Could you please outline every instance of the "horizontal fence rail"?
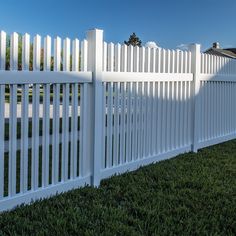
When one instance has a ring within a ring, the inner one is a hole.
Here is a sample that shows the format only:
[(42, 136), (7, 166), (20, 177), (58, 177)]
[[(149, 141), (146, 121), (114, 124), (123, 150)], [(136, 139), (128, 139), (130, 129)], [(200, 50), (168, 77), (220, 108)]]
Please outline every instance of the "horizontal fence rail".
[(47, 197), (86, 185), (98, 186), (101, 180), (112, 175), (134, 170), (141, 166), (167, 159), (185, 152), (196, 151), (201, 148), (235, 138), (236, 134), (236, 110), (235, 106), (236, 92), (236, 60), (200, 53), (200, 45), (191, 45), (188, 51), (141, 47), (109, 43), (103, 42), (103, 30), (89, 30), (86, 39), (82, 40), (56, 37), (54, 40), (49, 36), (42, 38), (39, 34), (32, 38), (29, 34), (22, 35), (15, 33), (9, 36), (4, 31), (0, 32), (0, 192), (0, 211), (11, 209), (22, 203), (26, 204), (34, 200)]

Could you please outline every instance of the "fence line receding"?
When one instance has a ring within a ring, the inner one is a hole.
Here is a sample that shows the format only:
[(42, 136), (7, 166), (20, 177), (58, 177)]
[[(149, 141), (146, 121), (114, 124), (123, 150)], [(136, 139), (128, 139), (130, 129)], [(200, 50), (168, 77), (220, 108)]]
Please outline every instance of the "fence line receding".
[(9, 36), (4, 31), (0, 32), (0, 192), (0, 211), (11, 209), (18, 205), (49, 196), (88, 184), (98, 186), (101, 180), (115, 174), (136, 169), (140, 166), (170, 158), (179, 154), (236, 138), (236, 107), (234, 102), (236, 98), (236, 61), (228, 58), (200, 53), (200, 45), (194, 43), (188, 51), (138, 47), (103, 42), (103, 30), (89, 30), (86, 39), (82, 40), (56, 37), (53, 41), (49, 35), (44, 38), (38, 35), (32, 38), (28, 34), (22, 35), (15, 33)]

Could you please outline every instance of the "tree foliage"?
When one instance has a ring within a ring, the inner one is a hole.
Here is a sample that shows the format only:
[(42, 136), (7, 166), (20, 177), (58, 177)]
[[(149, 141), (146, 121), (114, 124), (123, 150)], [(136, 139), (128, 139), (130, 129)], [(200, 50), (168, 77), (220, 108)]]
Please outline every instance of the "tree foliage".
[(131, 34), (128, 41), (124, 41), (124, 42), (127, 46), (132, 45), (133, 46), (137, 46), (141, 47), (142, 46), (142, 42), (139, 38), (134, 32), (133, 34)]

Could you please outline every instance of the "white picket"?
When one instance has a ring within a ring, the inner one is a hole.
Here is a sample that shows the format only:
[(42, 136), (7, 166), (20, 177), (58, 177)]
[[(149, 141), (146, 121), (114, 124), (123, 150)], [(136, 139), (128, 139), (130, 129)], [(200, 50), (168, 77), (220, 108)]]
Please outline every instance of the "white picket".
[(34, 37), (33, 52), (33, 70), (38, 71), (40, 70), (40, 66), (41, 54), (41, 36), (37, 35)]
[[(112, 146), (112, 135), (113, 117), (113, 83), (108, 83), (107, 94), (107, 114), (107, 140), (106, 163), (106, 167), (108, 167), (108, 168), (112, 166), (112, 151), (113, 153)], [(109, 66), (108, 69), (109, 71)]]
[(184, 56), (183, 51), (180, 51), (180, 66), (179, 71), (180, 73), (184, 73)]
[(30, 62), (30, 35), (26, 33), (27, 34), (23, 35), (22, 40), (22, 70), (28, 71), (29, 70)]
[[(184, 111), (183, 107), (184, 102), (183, 98), (184, 94), (183, 95), (184, 87), (183, 89), (184, 85), (184, 82), (182, 81), (178, 83), (180, 84), (179, 96), (180, 100), (179, 101), (180, 110), (179, 111), (179, 146), (182, 147), (184, 143), (183, 142), (184, 134), (183, 136), (184, 131), (184, 127), (183, 120), (184, 122), (183, 115)], [(180, 54), (181, 56), (181, 61), (182, 59), (182, 53)], [(183, 70), (183, 68), (181, 68), (181, 73)]]
[(156, 72), (159, 73), (161, 72), (161, 50), (159, 47), (156, 52), (156, 60), (157, 58), (156, 67)]
[[(33, 84), (32, 95), (33, 99), (32, 110), (32, 156), (31, 179), (31, 186), (33, 190), (36, 190), (39, 186), (39, 103), (40, 89), (39, 84), (35, 84), (34, 86)], [(36, 61), (35, 64), (36, 65), (37, 65)]]
[(137, 131), (137, 147), (138, 149), (137, 154), (138, 152), (137, 157), (137, 159), (141, 159), (141, 155), (142, 149), (141, 145), (142, 129), (142, 124), (143, 120), (142, 119), (142, 96), (143, 98), (142, 93), (142, 82), (138, 82), (137, 88), (138, 94), (138, 106), (137, 111), (138, 109), (138, 114)]
[[(26, 84), (22, 86), (22, 91), (21, 118), (21, 156), (20, 175), (20, 192), (27, 192), (28, 188), (28, 143), (29, 145), (28, 137), (29, 121), (28, 117), (29, 109), (28, 110), (29, 102), (29, 88), (28, 84)], [(27, 66), (24, 68), (27, 69)]]
[(52, 148), (53, 148), (52, 155), (52, 182), (53, 184), (57, 184), (59, 180), (59, 122), (60, 118), (59, 114), (60, 104), (60, 85), (58, 84), (53, 84), (53, 129)]
[(166, 51), (167, 50), (163, 49), (161, 51), (161, 73), (166, 73)]
[[(156, 135), (157, 119), (157, 102), (156, 93), (157, 91), (156, 82), (153, 82), (152, 85), (152, 117), (151, 130), (152, 134), (151, 139), (151, 155), (155, 155), (156, 153)], [(153, 65), (155, 65), (154, 63)]]
[(10, 47), (10, 66), (11, 70), (18, 70), (18, 34), (14, 32), (11, 36)]
[(125, 45), (122, 45), (121, 50), (121, 71), (123, 72), (127, 72), (127, 45), (123, 44)]
[[(43, 87), (43, 134), (42, 153), (42, 185), (43, 187), (47, 187), (49, 183), (49, 158), (50, 153), (49, 152), (49, 145), (50, 141), (49, 137), (50, 133), (50, 116), (49, 118), (50, 112), (50, 86), (49, 84), (45, 84)], [(50, 71), (50, 66), (47, 67), (43, 69), (49, 69)]]
[(70, 40), (71, 39), (67, 38), (63, 40), (63, 71), (70, 71)]
[(132, 158), (131, 155), (131, 146), (132, 128), (132, 96), (132, 82), (128, 83), (127, 84), (126, 90), (127, 96), (127, 122), (126, 127), (127, 125), (126, 142), (126, 161), (129, 162), (130, 162)]
[[(175, 103), (176, 105), (175, 100), (175, 86), (176, 82), (174, 81), (172, 81), (171, 84), (171, 110), (170, 114), (171, 120), (170, 128), (171, 132), (171, 137), (170, 144), (171, 150), (173, 150), (175, 146), (175, 107), (176, 109)], [(172, 67), (172, 70), (174, 70), (174, 67)], [(171, 55), (174, 57), (174, 54)]]
[[(166, 89), (166, 151), (169, 151), (171, 149), (170, 145), (171, 129), (170, 130), (171, 116), (170, 118), (171, 112), (171, 82), (167, 82), (166, 85), (167, 86)], [(170, 54), (169, 50), (168, 49), (167, 54), (169, 58)], [(167, 64), (169, 68), (167, 69), (170, 70), (170, 65), (169, 63)]]
[(119, 43), (115, 45), (115, 70), (116, 72), (120, 72), (121, 68), (121, 46)]
[(145, 72), (150, 72), (150, 48), (148, 47), (146, 48), (145, 49)]
[(133, 60), (134, 56), (133, 54), (134, 48), (132, 45), (129, 45), (128, 48), (128, 54), (127, 58), (128, 62), (127, 71), (129, 72), (133, 72), (133, 62), (134, 58)]
[(107, 63), (108, 57), (107, 52), (108, 54), (107, 43), (105, 42), (103, 42), (103, 71), (107, 71)]
[(119, 162), (118, 161), (118, 157), (119, 149), (118, 151), (119, 145), (119, 84), (117, 83), (115, 83), (113, 84), (114, 88), (114, 117), (113, 134), (114, 139), (113, 144), (114, 142), (113, 149), (113, 166), (117, 166)]
[(5, 164), (4, 159), (4, 150), (5, 128), (5, 85), (0, 85), (0, 131), (1, 129), (0, 136), (0, 202), (4, 195), (4, 173), (5, 173), (4, 169)]
[(155, 152), (158, 154), (160, 154), (161, 150), (160, 151), (161, 147), (160, 149), (161, 143), (161, 113), (162, 115), (161, 110), (161, 90), (160, 86), (161, 82), (158, 81), (157, 84), (157, 126), (156, 133), (157, 131), (156, 147), (157, 151)]
[(175, 58), (176, 56), (175, 55), (176, 51), (174, 50), (172, 50), (171, 53), (171, 73), (175, 73), (175, 61), (176, 63)]
[(134, 72), (139, 72), (139, 47), (137, 46), (135, 46), (133, 50), (134, 55), (133, 60), (134, 65), (133, 68)]
[[(184, 51), (184, 59), (183, 63), (184, 71), (183, 73), (188, 73), (188, 51)], [(201, 58), (201, 63), (203, 61)]]
[(144, 72), (145, 70), (145, 48), (144, 47), (140, 47), (139, 50), (139, 72)]
[(16, 112), (17, 98), (17, 85), (11, 85), (10, 88), (10, 111), (9, 130), (9, 159), (8, 168), (9, 166), (8, 175), (8, 194), (10, 197), (15, 196), (16, 192), (16, 161), (17, 155), (16, 157), (17, 133), (17, 116)]
[(107, 58), (108, 64), (108, 71), (113, 72), (114, 70), (114, 45), (113, 43), (109, 43), (108, 46), (108, 60)]
[(75, 179), (77, 176), (77, 159), (78, 141), (78, 85), (77, 83), (72, 85), (72, 105), (71, 126), (71, 159), (70, 164), (71, 162), (70, 168), (71, 166), (70, 173), (71, 173), (70, 175), (72, 179)]
[(132, 92), (133, 102), (133, 116), (132, 135), (132, 160), (136, 160), (138, 156), (138, 144), (137, 146), (138, 138), (138, 83), (136, 82), (134, 83), (133, 84)]
[(50, 36), (46, 36), (44, 39), (44, 71), (50, 71), (51, 67), (51, 38)]
[(120, 152), (119, 150), (120, 156), (120, 163), (118, 164), (122, 164), (124, 163), (125, 151), (125, 95), (125, 85), (126, 84), (122, 83), (120, 85), (120, 95), (119, 95), (121, 99), (121, 107), (120, 128), (119, 133), (120, 131)]
[(81, 71), (87, 71), (88, 54), (88, 42), (87, 40), (83, 40), (81, 43)]
[[(69, 138), (69, 91), (69, 85), (70, 84), (67, 83), (63, 84), (63, 104), (62, 125), (62, 181), (67, 181), (68, 179), (68, 162)], [(65, 69), (69, 69), (67, 64)]]
[(153, 83), (149, 82), (147, 84), (147, 124), (146, 128), (147, 132), (147, 136), (146, 140), (147, 140), (146, 148), (147, 152), (146, 150), (146, 156), (150, 156), (151, 150), (150, 152), (151, 148), (151, 132), (152, 116), (152, 111), (151, 106), (152, 98), (151, 100), (152, 94), (152, 88), (151, 86), (152, 84)]
[[(179, 148), (179, 108), (180, 104), (178, 103), (180, 103), (179, 98), (180, 95), (179, 90), (179, 82), (176, 82), (176, 86), (175, 91), (176, 89), (175, 98), (175, 102), (176, 100), (175, 105), (175, 149)], [(175, 53), (178, 55), (178, 52)], [(176, 58), (177, 60), (177, 57)], [(178, 69), (178, 66), (177, 67)]]
[(148, 147), (148, 121), (149, 123), (148, 116), (148, 87), (149, 83), (148, 82), (144, 82), (144, 92), (143, 94), (144, 98), (144, 102), (143, 106), (144, 105), (143, 109), (144, 115), (143, 113), (144, 118), (143, 127), (143, 156), (144, 158), (147, 154), (148, 150), (147, 151)]
[(56, 37), (54, 40), (54, 71), (60, 71), (61, 69), (61, 39), (60, 37)]
[[(166, 107), (167, 101), (166, 97), (167, 93), (167, 86), (166, 82), (162, 82), (161, 98), (162, 108), (162, 113), (161, 111), (162, 117), (161, 134), (162, 139), (161, 140), (161, 151), (162, 153), (166, 151), (166, 128), (167, 124), (166, 115)], [(165, 52), (163, 49), (163, 59), (164, 57)], [(163, 70), (164, 72), (164, 69)]]
[(74, 71), (78, 72), (79, 70), (79, 41), (78, 39), (74, 39), (72, 43), (72, 71)]
[(156, 68), (156, 49), (154, 48), (151, 49), (150, 65), (150, 72), (151, 72), (155, 73), (156, 71), (155, 72)]
[(166, 73), (170, 73), (171, 69), (171, 51), (168, 49), (166, 52), (166, 63), (165, 61), (166, 65)]
[(0, 70), (5, 70), (6, 62), (6, 33), (4, 31), (0, 31)]
[(80, 148), (79, 163), (79, 176), (82, 177), (87, 176), (90, 171), (88, 164), (89, 163), (87, 158), (88, 156), (87, 139), (88, 141), (88, 133), (86, 129), (87, 126), (88, 128), (88, 118), (89, 114), (88, 101), (88, 84), (86, 83), (80, 86), (81, 95), (80, 98), (80, 143), (79, 150)]
[(189, 82), (185, 81), (182, 83), (184, 84), (183, 87), (184, 85), (183, 90), (183, 130), (184, 128), (183, 133), (183, 146), (187, 146), (187, 141), (188, 143), (187, 136), (187, 83)]

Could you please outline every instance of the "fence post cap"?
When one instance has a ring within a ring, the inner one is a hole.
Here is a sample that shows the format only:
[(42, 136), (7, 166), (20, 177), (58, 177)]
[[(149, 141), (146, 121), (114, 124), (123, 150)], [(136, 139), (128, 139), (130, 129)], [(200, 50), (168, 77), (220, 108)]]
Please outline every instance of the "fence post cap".
[(194, 50), (195, 48), (196, 50), (199, 49), (200, 51), (201, 47), (201, 44), (195, 43), (191, 43), (191, 45), (190, 43), (188, 47), (190, 51)]
[(103, 32), (103, 30), (101, 29), (95, 28), (91, 28), (93, 29), (90, 29), (86, 32), (93, 31), (98, 31)]

